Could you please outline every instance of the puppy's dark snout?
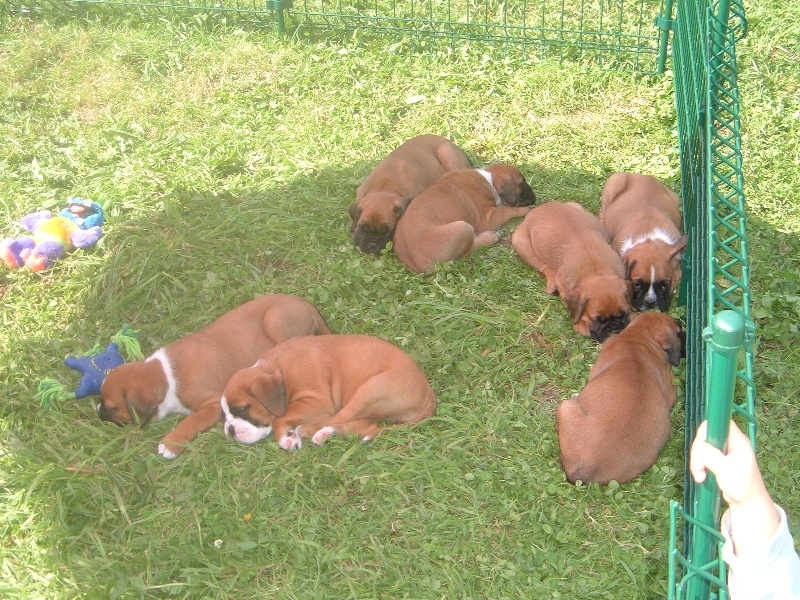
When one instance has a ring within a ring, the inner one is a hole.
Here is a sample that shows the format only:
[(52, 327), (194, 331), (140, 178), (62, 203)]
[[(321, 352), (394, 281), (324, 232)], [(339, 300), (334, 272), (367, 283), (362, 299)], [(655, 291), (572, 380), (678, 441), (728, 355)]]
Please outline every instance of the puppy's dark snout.
[(109, 410), (105, 405), (100, 403), (97, 408), (98, 415), (101, 420), (105, 422), (113, 421)]
[(229, 437), (234, 438), (235, 438), (235, 426), (231, 424), (226, 428), (226, 432)]
[(523, 181), (520, 185), (520, 192), (517, 204), (519, 206), (528, 206), (532, 205), (536, 202), (536, 198), (535, 194), (532, 189), (528, 183)]

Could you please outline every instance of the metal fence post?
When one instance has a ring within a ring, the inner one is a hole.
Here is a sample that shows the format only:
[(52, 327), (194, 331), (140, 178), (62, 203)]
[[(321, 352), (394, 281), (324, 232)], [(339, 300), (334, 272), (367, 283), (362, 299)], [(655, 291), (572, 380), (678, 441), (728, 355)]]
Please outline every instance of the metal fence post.
[(278, 33), (283, 34), (285, 33), (285, 24), (283, 11), (292, 8), (293, 4), (292, 0), (266, 0), (266, 7), (276, 13), (276, 22)]
[[(732, 410), (738, 357), (745, 340), (745, 318), (736, 311), (726, 310), (715, 315), (711, 325), (703, 332), (710, 358), (707, 375), (707, 401), (705, 418), (708, 422), (707, 442), (721, 450), (727, 441)], [(720, 493), (714, 475), (709, 473), (705, 481), (698, 486), (694, 501), (693, 513), (697, 521), (709, 527), (717, 528), (720, 517)], [(689, 558), (693, 565), (705, 565), (714, 560), (715, 539), (698, 528), (694, 528)], [(687, 600), (709, 599), (709, 581), (695, 578), (687, 587)]]
[(665, 70), (666, 66), (667, 53), (669, 45), (669, 34), (673, 27), (674, 21), (672, 17), (673, 11), (673, 0), (666, 0), (664, 10), (664, 14), (658, 16), (655, 20), (655, 25), (661, 30), (658, 57), (656, 69), (656, 74), (663, 74)]

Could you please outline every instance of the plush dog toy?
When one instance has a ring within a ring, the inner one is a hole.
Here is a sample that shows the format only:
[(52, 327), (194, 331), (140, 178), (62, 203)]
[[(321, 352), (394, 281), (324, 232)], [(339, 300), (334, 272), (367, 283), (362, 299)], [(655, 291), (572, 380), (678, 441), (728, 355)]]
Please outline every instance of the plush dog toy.
[(21, 219), (21, 223), (32, 235), (3, 239), (0, 243), (0, 258), (11, 269), (25, 266), (34, 271), (41, 271), (51, 267), (56, 260), (72, 249), (92, 247), (104, 235), (101, 227), (104, 222), (104, 212), (102, 207), (97, 203), (79, 198), (69, 198), (67, 207), (54, 216), (50, 211), (44, 210), (28, 214)]
[(80, 384), (74, 391), (70, 391), (57, 381), (50, 379), (45, 379), (40, 383), (36, 397), (40, 400), (41, 406), (46, 409), (53, 408), (56, 403), (61, 400), (80, 399), (93, 395), (99, 395), (102, 384), (105, 378), (111, 370), (125, 363), (125, 359), (120, 352), (121, 347), (130, 360), (141, 360), (143, 357), (137, 337), (138, 332), (124, 325), (120, 332), (112, 338), (112, 342), (104, 348), (98, 344), (88, 354), (79, 357), (68, 355), (64, 361), (65, 365), (81, 374)]

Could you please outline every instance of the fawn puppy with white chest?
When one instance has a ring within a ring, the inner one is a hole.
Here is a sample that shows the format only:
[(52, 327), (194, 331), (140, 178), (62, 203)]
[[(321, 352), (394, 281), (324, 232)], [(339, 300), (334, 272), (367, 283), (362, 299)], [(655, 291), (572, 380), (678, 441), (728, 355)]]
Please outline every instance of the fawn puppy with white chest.
[(121, 425), (137, 422), (142, 425), (159, 420), (171, 413), (188, 414), (173, 431), (166, 435), (157, 449), (164, 458), (174, 458), (182, 452), (186, 444), (201, 432), (209, 429), (221, 419), (220, 399), (226, 384), (234, 373), (246, 366), (252, 365), (263, 352), (288, 339), (299, 336), (313, 336), (330, 333), (323, 318), (312, 304), (297, 296), (273, 294), (250, 301), (228, 312), (206, 327), (159, 349), (147, 359), (123, 364), (110, 372), (101, 386), (101, 402), (98, 407), (99, 418)]
[(497, 230), (509, 220), (527, 214), (535, 200), (535, 194), (518, 168), (497, 162), (482, 169), (472, 169), (449, 172), (418, 196), (409, 206), (404, 216), (398, 223), (394, 238), (394, 251), (402, 263), (414, 272), (421, 273), (431, 271), (436, 263), (462, 259), (481, 247), (498, 243), (502, 239)]
[(648, 175), (620, 172), (612, 175), (606, 182), (602, 191), (600, 217), (611, 239), (612, 247), (620, 254), (632, 285), (632, 305), (635, 310), (642, 311), (658, 308), (662, 312), (667, 311), (681, 279), (681, 259), (688, 240), (687, 235), (681, 235), (682, 222), (679, 197), (656, 178)]

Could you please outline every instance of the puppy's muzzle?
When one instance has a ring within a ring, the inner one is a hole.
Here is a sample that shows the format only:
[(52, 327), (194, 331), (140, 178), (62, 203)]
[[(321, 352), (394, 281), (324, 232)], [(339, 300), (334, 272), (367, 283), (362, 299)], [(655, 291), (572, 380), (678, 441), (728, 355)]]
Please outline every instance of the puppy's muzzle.
[(389, 225), (385, 224), (378, 227), (373, 227), (363, 224), (358, 224), (354, 230), (353, 237), (356, 246), (364, 253), (378, 255), (383, 250), (392, 239), (394, 231)]
[(517, 198), (516, 206), (528, 206), (532, 205), (536, 202), (536, 198), (535, 194), (530, 186), (527, 182), (523, 181), (519, 187), (519, 192)]
[(633, 291), (631, 304), (637, 311), (642, 312), (658, 308), (659, 312), (667, 312), (672, 302), (672, 294), (670, 280), (660, 280), (651, 286), (648, 282), (641, 280), (637, 280), (633, 282)]
[(113, 410), (111, 410), (102, 403), (97, 406), (98, 417), (105, 422), (110, 422), (120, 426), (126, 424), (114, 418)]
[(591, 339), (601, 343), (605, 341), (610, 336), (619, 333), (627, 326), (629, 320), (629, 316), (627, 312), (620, 312), (615, 315), (609, 316), (600, 316), (593, 320), (590, 326), (589, 331)]

